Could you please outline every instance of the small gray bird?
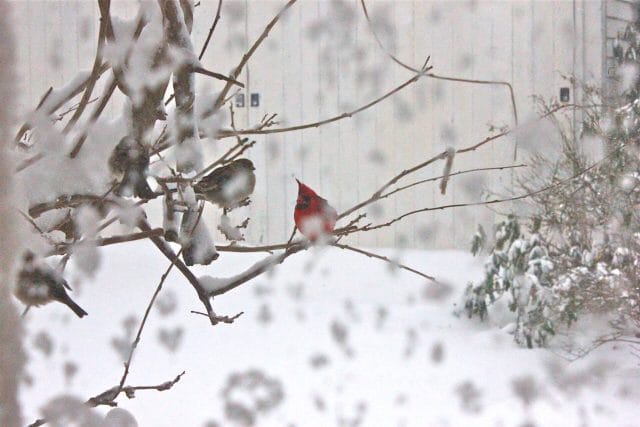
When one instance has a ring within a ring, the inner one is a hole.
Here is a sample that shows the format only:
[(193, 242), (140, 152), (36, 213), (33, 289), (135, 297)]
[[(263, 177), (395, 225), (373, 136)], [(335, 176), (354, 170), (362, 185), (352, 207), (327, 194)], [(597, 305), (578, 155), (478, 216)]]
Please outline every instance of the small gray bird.
[(248, 159), (242, 158), (233, 161), (226, 165), (217, 168), (193, 185), (195, 193), (210, 202), (216, 204), (225, 209), (232, 209), (243, 204), (253, 192), (256, 184), (255, 169), (253, 163)]
[(15, 295), (20, 301), (29, 306), (38, 306), (46, 304), (52, 301), (58, 301), (68, 306), (80, 319), (88, 313), (84, 310), (73, 301), (68, 295), (66, 289), (70, 289), (69, 285), (63, 277), (48, 265), (43, 262), (37, 262), (33, 252), (27, 251), (24, 256), (22, 269), (19, 271), (16, 284)]
[(118, 195), (127, 195), (133, 193), (133, 196), (145, 199), (152, 199), (157, 196), (149, 186), (146, 180), (149, 163), (149, 156), (148, 149), (130, 136), (124, 136), (114, 149), (109, 159), (109, 166), (114, 177), (119, 183), (114, 193)]

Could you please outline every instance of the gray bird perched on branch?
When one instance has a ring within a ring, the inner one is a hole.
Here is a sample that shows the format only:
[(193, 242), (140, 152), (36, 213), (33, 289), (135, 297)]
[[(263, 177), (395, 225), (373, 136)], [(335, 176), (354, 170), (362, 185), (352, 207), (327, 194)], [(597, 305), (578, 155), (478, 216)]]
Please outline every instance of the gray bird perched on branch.
[(115, 178), (119, 183), (114, 193), (118, 195), (127, 195), (133, 193), (133, 196), (145, 199), (151, 199), (157, 196), (149, 186), (146, 180), (149, 163), (149, 156), (148, 149), (143, 145), (130, 136), (124, 136), (114, 149), (109, 159), (109, 166)]
[(66, 289), (70, 289), (69, 285), (63, 277), (48, 265), (43, 262), (37, 262), (34, 252), (28, 251), (24, 254), (23, 265), (18, 274), (16, 284), (15, 295), (20, 301), (29, 306), (38, 306), (46, 304), (52, 301), (58, 301), (68, 306), (77, 316), (81, 318), (88, 314), (68, 296)]
[(243, 204), (253, 192), (255, 187), (256, 179), (254, 172), (255, 168), (253, 164), (249, 159), (242, 158), (233, 161), (226, 165), (217, 168), (193, 185), (195, 193), (210, 202), (218, 205), (226, 210), (235, 208)]

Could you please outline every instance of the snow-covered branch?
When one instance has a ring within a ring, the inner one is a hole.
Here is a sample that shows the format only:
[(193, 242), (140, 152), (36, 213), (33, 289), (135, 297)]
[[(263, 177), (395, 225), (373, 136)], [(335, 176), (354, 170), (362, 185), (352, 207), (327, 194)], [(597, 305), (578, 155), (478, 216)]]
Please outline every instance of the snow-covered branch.
[(282, 252), (268, 256), (240, 273), (231, 277), (221, 279), (208, 276), (199, 277), (199, 283), (211, 297), (223, 294), (232, 290), (271, 269), (282, 262), (290, 256), (309, 247), (308, 242), (299, 242), (291, 245)]
[(176, 132), (176, 146), (177, 168), (178, 172), (187, 172), (200, 169), (202, 154), (194, 109), (196, 98), (193, 73), (195, 68), (201, 68), (195, 55), (187, 26), (185, 22), (182, 10), (176, 0), (162, 0), (161, 4), (167, 41), (177, 62), (173, 71), (173, 84), (176, 106), (175, 124)]

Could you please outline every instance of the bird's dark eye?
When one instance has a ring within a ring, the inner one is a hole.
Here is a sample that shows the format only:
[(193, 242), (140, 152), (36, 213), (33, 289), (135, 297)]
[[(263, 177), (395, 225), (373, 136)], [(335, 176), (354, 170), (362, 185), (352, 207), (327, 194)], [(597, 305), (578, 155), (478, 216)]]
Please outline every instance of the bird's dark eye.
[(296, 209), (301, 210), (307, 210), (310, 204), (311, 198), (309, 195), (306, 195), (302, 194), (304, 195), (299, 195), (296, 206)]

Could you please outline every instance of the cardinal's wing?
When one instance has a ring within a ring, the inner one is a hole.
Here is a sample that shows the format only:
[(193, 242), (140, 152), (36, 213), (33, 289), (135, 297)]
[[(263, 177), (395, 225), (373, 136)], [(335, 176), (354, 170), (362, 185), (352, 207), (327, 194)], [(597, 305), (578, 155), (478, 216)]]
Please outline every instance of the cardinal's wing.
[(335, 223), (336, 220), (338, 215), (336, 210), (330, 205), (326, 199), (322, 198), (320, 198), (319, 208), (323, 216), (328, 219)]

